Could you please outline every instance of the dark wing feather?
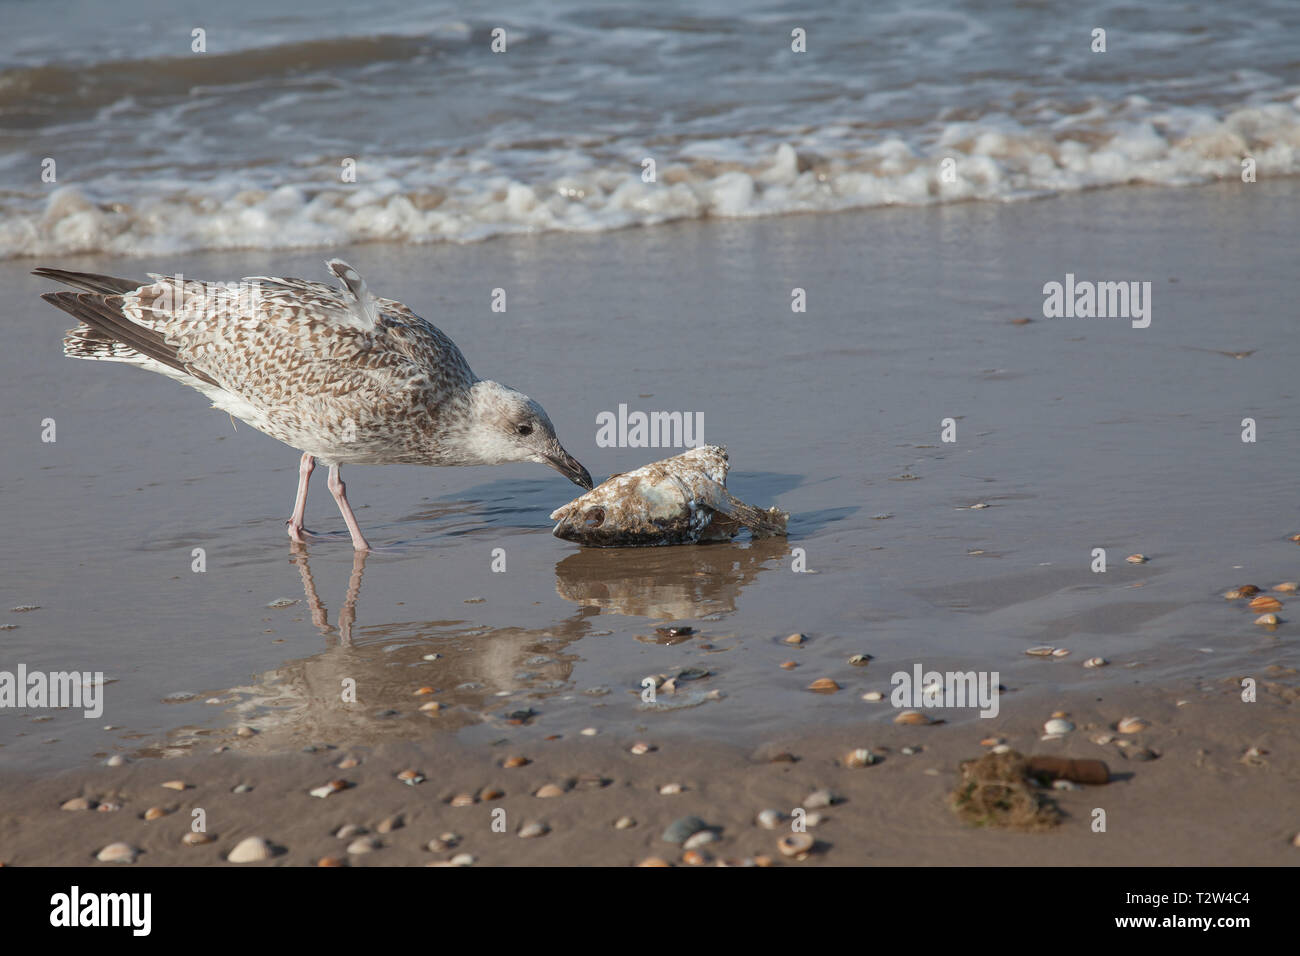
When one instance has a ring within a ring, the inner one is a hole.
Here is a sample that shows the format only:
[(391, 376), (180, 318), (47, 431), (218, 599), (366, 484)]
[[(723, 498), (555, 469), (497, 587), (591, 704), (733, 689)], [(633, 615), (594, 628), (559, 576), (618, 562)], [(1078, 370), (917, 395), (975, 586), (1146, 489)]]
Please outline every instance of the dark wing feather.
[(180, 358), (176, 348), (168, 343), (162, 333), (134, 323), (122, 315), (120, 298), (94, 293), (65, 293), (45, 293), (42, 298), (76, 318), (92, 329), (122, 343), (141, 355), (213, 385), (217, 384), (215, 380), (201, 371), (186, 365)]
[(143, 285), (138, 281), (99, 274), (77, 272), (41, 267), (33, 270), (32, 274), (64, 283), (86, 291), (111, 295), (123, 294), (133, 291)]

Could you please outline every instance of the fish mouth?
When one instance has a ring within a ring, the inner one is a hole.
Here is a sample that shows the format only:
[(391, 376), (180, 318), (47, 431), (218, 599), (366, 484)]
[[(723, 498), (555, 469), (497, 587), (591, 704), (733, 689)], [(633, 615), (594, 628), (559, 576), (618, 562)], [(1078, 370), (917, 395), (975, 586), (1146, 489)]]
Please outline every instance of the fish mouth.
[(584, 489), (590, 491), (594, 486), (590, 475), (586, 468), (568, 453), (561, 450), (559, 454), (554, 456), (549, 455), (545, 456), (546, 463), (551, 467)]

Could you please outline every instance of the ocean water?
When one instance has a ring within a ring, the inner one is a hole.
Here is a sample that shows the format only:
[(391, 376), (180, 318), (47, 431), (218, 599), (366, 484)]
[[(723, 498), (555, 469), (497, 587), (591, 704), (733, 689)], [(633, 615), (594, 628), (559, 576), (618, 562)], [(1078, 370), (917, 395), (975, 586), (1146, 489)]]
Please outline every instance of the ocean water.
[[(506, 233), (594, 232), (701, 217), (747, 217), (976, 200), (1002, 202), (1131, 183), (1183, 186), (1237, 178), (1248, 155), (1261, 179), (1300, 173), (1300, 4), (1287, 0), (1226, 4), (1018, 3), (828, 0), (805, 12), (765, 3), (675, 2), (625, 6), (570, 0), (525, 0), (496, 10), (444, 2), (198, 3), (4, 2), (0, 40), (0, 258), (96, 253), (159, 255), (208, 250), (330, 247), (373, 240), (472, 241)], [(791, 51), (794, 29), (806, 30), (806, 53)], [(1106, 53), (1092, 51), (1096, 28), (1106, 30)], [(505, 30), (505, 52), (490, 48), (497, 28)], [(204, 30), (205, 52), (193, 52), (195, 29)], [(642, 177), (646, 159), (655, 163), (655, 182)], [(355, 182), (344, 181), (346, 161), (355, 162)]]

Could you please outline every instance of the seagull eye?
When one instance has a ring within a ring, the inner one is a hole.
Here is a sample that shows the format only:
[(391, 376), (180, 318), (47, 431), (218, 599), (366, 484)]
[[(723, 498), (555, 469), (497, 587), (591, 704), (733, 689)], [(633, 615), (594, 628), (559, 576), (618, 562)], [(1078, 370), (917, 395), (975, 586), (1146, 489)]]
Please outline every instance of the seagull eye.
[(521, 436), (527, 436), (531, 434), (533, 430), (533, 426), (526, 424), (517, 426), (516, 432)]

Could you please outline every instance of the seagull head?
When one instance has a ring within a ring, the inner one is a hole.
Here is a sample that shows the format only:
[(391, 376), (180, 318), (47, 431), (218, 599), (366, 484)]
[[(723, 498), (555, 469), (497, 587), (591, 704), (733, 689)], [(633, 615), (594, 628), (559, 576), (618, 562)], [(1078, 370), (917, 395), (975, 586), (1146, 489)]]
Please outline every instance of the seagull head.
[(547, 465), (585, 489), (594, 487), (589, 472), (563, 448), (545, 411), (539, 403), (513, 388), (491, 381), (477, 381), (472, 388), (471, 412), (472, 428), (469, 443), (479, 464), (495, 464), (520, 461), (531, 461)]

